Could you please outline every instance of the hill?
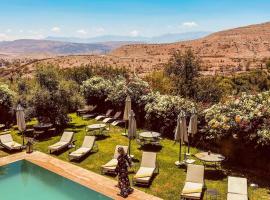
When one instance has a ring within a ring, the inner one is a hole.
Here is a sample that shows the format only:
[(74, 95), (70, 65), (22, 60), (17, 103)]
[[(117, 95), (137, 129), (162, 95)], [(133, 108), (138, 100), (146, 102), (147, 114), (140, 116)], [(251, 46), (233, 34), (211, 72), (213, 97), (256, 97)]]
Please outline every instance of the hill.
[[(135, 69), (138, 74), (142, 75), (151, 72), (151, 71), (161, 69), (170, 58), (173, 52), (177, 50), (184, 51), (189, 48), (192, 48), (197, 55), (201, 57), (203, 65), (200, 70), (202, 74), (207, 75), (223, 74), (228, 75), (249, 70), (255, 68), (264, 68), (264, 62), (266, 58), (270, 58), (270, 23), (265, 23), (261, 24), (253, 25), (217, 32), (203, 38), (194, 40), (162, 44), (133, 44), (125, 45), (113, 50), (109, 53), (105, 55), (77, 55), (54, 57), (43, 60), (38, 60), (29, 64), (25, 64), (20, 68), (16, 68), (28, 73), (33, 70), (33, 65), (40, 63), (48, 63), (58, 65), (63, 68), (80, 66), (81, 64), (102, 65), (109, 65), (115, 67), (125, 67)], [(4, 74), (8, 74), (8, 69), (6, 69)]]
[(150, 45), (146, 44), (138, 45), (126, 45), (115, 50), (110, 54), (117, 57), (121, 57), (142, 59), (146, 62), (151, 63), (156, 66), (163, 62), (166, 62), (171, 56), (173, 51), (178, 50), (183, 51), (191, 47), (197, 55), (201, 57), (204, 64), (201, 70), (211, 74), (216, 73), (228, 73), (238, 71), (244, 71), (250, 69), (250, 68), (261, 67), (261, 64), (264, 59), (270, 57), (270, 22), (266, 23), (237, 28), (215, 33), (200, 39), (182, 42), (167, 44)]
[(137, 42), (144, 43), (169, 43), (188, 40), (200, 38), (210, 34), (210, 32), (205, 32), (202, 31), (198, 32), (194, 32), (178, 33), (174, 33), (166, 34), (158, 36), (151, 37), (133, 36), (110, 35), (106, 35), (89, 38), (85, 38), (67, 37), (56, 37), (50, 36), (46, 38), (47, 40), (58, 41), (68, 42), (83, 43), (93, 43), (116, 42), (118, 43), (119, 41), (131, 43), (139, 43)]
[(41, 54), (54, 56), (57, 55), (82, 54), (102, 54), (107, 53), (114, 49), (119, 47), (122, 45), (129, 44), (126, 42), (120, 42), (98, 43), (92, 43), (90, 44), (80, 43), (64, 42), (60, 41), (42, 40), (22, 39), (20, 40), (10, 41), (6, 41), (0, 42), (0, 53), (4, 54), (8, 54), (23, 55), (23, 56), (30, 55), (36, 55)]

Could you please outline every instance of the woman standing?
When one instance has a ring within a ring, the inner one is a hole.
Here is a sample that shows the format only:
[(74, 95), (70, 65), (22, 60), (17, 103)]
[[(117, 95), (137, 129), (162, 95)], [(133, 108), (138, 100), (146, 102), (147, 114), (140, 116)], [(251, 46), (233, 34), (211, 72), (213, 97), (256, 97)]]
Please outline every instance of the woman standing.
[(132, 166), (131, 165), (131, 161), (125, 152), (123, 148), (124, 147), (119, 147), (118, 150), (119, 155), (117, 159), (118, 161), (117, 167), (116, 168), (116, 172), (118, 176), (118, 186), (120, 189), (120, 196), (124, 197), (125, 199), (130, 194), (134, 191), (133, 190), (130, 186), (130, 183), (128, 175), (128, 167)]

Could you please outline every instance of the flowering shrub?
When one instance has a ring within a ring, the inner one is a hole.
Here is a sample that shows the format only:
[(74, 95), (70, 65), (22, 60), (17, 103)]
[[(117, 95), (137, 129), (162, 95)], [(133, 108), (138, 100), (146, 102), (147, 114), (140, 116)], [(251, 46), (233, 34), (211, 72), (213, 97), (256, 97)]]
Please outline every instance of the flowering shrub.
[(120, 107), (124, 105), (125, 104), (125, 100), (127, 95), (127, 84), (126, 80), (122, 77), (118, 77), (117, 79), (110, 83), (111, 85), (111, 89), (107, 96), (106, 101), (110, 102), (113, 105), (117, 107)]
[(239, 98), (235, 99), (231, 99), (224, 103), (219, 103), (215, 105), (204, 111), (205, 115), (207, 133), (209, 139), (213, 139), (225, 137), (233, 135), (244, 139), (250, 142), (252, 141), (262, 145), (270, 144), (269, 137), (270, 139), (268, 130), (263, 128), (265, 126), (270, 115), (270, 91), (252, 95), (248, 95), (244, 93)]
[(113, 105), (123, 106), (124, 105), (127, 94), (130, 96), (133, 104), (140, 105), (142, 102), (142, 96), (147, 94), (151, 91), (149, 86), (148, 83), (139, 78), (136, 77), (130, 80), (130, 82), (127, 82), (125, 78), (121, 77), (117, 77), (114, 81), (111, 82), (111, 89), (108, 94), (106, 101), (110, 101)]
[(139, 78), (134, 78), (127, 82), (125, 78), (121, 76), (119, 76), (112, 80), (107, 80), (101, 77), (95, 76), (85, 81), (81, 87), (81, 90), (85, 97), (88, 102), (94, 104), (103, 103), (106, 101), (110, 103), (114, 106), (120, 107), (124, 105), (127, 94), (131, 97), (133, 105), (136, 106), (141, 105), (142, 101), (142, 96), (147, 94), (151, 91), (148, 83)]
[(261, 129), (257, 131), (258, 137), (258, 143), (262, 145), (262, 146), (267, 145), (269, 145), (270, 143), (270, 128), (264, 128), (262, 129)]
[(83, 94), (88, 104), (94, 104), (99, 105), (103, 103), (106, 99), (108, 95), (111, 90), (112, 82), (101, 77), (95, 76), (83, 82), (83, 83), (81, 87), (81, 91)]
[(160, 131), (168, 136), (173, 136), (173, 130), (176, 126), (177, 118), (181, 110), (185, 111), (187, 115), (190, 115), (191, 109), (196, 106), (194, 102), (188, 100), (180, 97), (178, 96), (166, 95), (162, 95), (159, 93), (150, 93), (150, 94), (143, 97), (143, 99), (146, 103), (145, 108), (146, 113), (145, 117), (148, 125), (155, 130), (156, 130)]
[(15, 94), (7, 85), (3, 84), (0, 83), (0, 118), (0, 123), (6, 123), (4, 124), (11, 122), (12, 118), (12, 109), (14, 101)]
[(151, 91), (151, 89), (148, 83), (137, 77), (134, 77), (133, 80), (132, 78), (128, 84), (128, 94), (130, 95), (132, 102), (138, 105), (144, 104), (143, 103), (142, 96), (149, 94)]

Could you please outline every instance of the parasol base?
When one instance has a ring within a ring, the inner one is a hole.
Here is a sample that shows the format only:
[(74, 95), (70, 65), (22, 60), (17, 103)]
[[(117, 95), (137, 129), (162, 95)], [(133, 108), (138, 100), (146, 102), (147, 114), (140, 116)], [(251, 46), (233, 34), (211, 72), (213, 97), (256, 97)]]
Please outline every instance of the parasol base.
[(190, 156), (193, 154), (189, 153), (185, 153), (185, 155), (189, 157)]
[(135, 156), (133, 155), (129, 155), (129, 158), (133, 159)]
[(186, 165), (185, 161), (176, 161), (175, 164), (177, 166), (182, 166)]
[(187, 160), (180, 161), (176, 161), (175, 164), (177, 166), (183, 166), (188, 164), (192, 164), (196, 161), (192, 159), (185, 159)]
[(121, 133), (122, 136), (126, 136), (127, 138), (128, 134), (126, 133)]

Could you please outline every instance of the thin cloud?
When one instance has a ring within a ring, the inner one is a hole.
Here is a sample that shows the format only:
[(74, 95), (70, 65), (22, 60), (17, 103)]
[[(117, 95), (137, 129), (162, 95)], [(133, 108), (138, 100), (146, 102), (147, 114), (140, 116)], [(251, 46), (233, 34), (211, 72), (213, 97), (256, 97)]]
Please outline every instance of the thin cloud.
[(50, 30), (53, 32), (56, 32), (57, 33), (61, 31), (61, 28), (59, 27), (54, 27)]
[(88, 34), (87, 33), (87, 31), (83, 29), (79, 29), (81, 30), (77, 30), (77, 33), (84, 35)]
[(183, 25), (181, 26), (190, 28), (198, 26), (198, 24), (196, 22), (192, 21), (190, 22), (185, 22), (181, 24)]
[(95, 27), (93, 30), (97, 33), (101, 33), (105, 32), (105, 29), (102, 27)]
[(9, 38), (6, 34), (2, 33), (0, 33), (0, 41), (9, 40)]
[(134, 30), (130, 32), (130, 35), (133, 37), (135, 37), (139, 35), (139, 31), (135, 30)]

